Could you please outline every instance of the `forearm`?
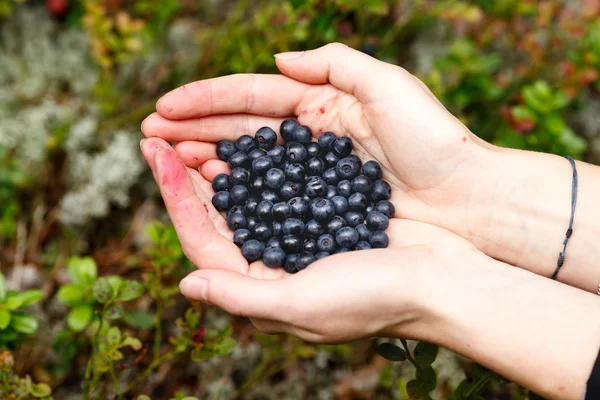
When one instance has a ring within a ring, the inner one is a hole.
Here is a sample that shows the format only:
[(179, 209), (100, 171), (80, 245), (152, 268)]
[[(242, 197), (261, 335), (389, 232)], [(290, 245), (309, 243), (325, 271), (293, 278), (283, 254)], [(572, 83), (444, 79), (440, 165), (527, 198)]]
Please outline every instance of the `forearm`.
[(497, 261), (482, 257), (480, 261), (468, 266), (450, 267), (441, 275), (438, 271), (428, 279), (427, 298), (431, 300), (426, 326), (420, 328), (420, 338), (441, 344), (546, 397), (580, 400), (600, 346), (600, 299), (593, 295), (534, 275), (520, 269), (510, 268)]
[[(571, 211), (571, 196), (572, 168), (567, 160), (558, 156), (540, 153), (497, 148), (490, 148), (485, 162), (475, 179), (470, 203), (467, 209), (466, 226), (462, 228), (464, 234), (480, 249), (490, 256), (547, 277), (551, 276), (555, 269), (569, 223)], [(578, 161), (579, 189), (572, 236), (569, 241), (564, 264), (558, 276), (558, 281), (596, 293), (600, 282), (600, 211), (598, 200), (600, 196), (600, 168)]]

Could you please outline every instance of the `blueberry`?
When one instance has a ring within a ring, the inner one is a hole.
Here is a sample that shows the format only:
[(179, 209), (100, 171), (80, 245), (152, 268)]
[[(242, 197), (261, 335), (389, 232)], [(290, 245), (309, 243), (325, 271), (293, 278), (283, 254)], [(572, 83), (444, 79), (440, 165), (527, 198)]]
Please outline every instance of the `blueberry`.
[(322, 224), (316, 220), (314, 219), (307, 222), (305, 230), (306, 236), (313, 238), (317, 238), (323, 234), (324, 234), (325, 230)]
[(282, 267), (285, 260), (286, 254), (281, 248), (277, 247), (267, 247), (263, 253), (263, 261), (266, 266), (272, 268)]
[(235, 146), (233, 142), (229, 140), (223, 140), (217, 143), (216, 151), (219, 159), (223, 161), (227, 161), (232, 155), (238, 151)]
[(275, 144), (277, 140), (277, 135), (275, 131), (269, 127), (262, 127), (256, 132), (255, 137), (257, 143), (259, 147), (268, 150), (272, 148)]
[(305, 193), (308, 197), (312, 198), (317, 197), (322, 197), (326, 194), (327, 188), (327, 183), (320, 177), (316, 176), (312, 176), (307, 179), (305, 186)]
[(325, 221), (330, 219), (335, 213), (335, 208), (333, 202), (330, 200), (322, 198), (318, 198), (312, 205), (311, 210), (314, 217), (317, 221)]
[(312, 132), (309, 127), (308, 127), (304, 125), (299, 125), (294, 129), (293, 134), (293, 141), (300, 143), (310, 143), (311, 141), (312, 136)]
[(370, 205), (365, 209), (365, 213), (368, 214), (373, 211), (375, 211), (375, 207), (372, 205)]
[(339, 156), (338, 158), (334, 153), (330, 151), (331, 152), (326, 153), (324, 159), (326, 166), (331, 167), (335, 167), (339, 160)]
[(370, 243), (366, 241), (359, 241), (355, 247), (354, 248), (355, 251), (371, 249), (372, 247)]
[(330, 234), (324, 234), (319, 237), (317, 241), (317, 250), (320, 252), (327, 252), (331, 254), (335, 249), (336, 247), (336, 243), (334, 237)]
[(309, 158), (318, 157), (320, 154), (321, 150), (319, 146), (316, 142), (311, 142), (305, 145), (308, 155)]
[(286, 272), (289, 273), (293, 274), (298, 272), (297, 267), (298, 254), (288, 254), (285, 259), (283, 267)]
[(373, 189), (371, 195), (371, 199), (374, 201), (388, 200), (391, 196), (391, 186), (386, 181), (382, 180), (376, 180), (373, 185)]
[(303, 217), (307, 214), (309, 207), (309, 202), (306, 200), (300, 197), (294, 197), (288, 201), (288, 203), (291, 207), (293, 216), (302, 218)]
[(272, 169), (274, 167), (274, 163), (272, 159), (268, 156), (263, 156), (259, 157), (253, 161), (252, 162), (252, 171), (256, 174), (260, 176), (264, 176), (268, 170)]
[(296, 267), (298, 271), (305, 269), (306, 267), (315, 261), (316, 261), (315, 256), (311, 253), (307, 251), (302, 251), (298, 256), (297, 262), (297, 266)]
[(349, 226), (345, 226), (340, 229), (336, 232), (335, 239), (336, 237), (336, 243), (341, 247), (345, 247), (350, 248), (355, 246), (359, 242), (359, 237), (358, 233), (355, 228)]
[(369, 178), (373, 181), (381, 179), (382, 175), (382, 171), (380, 166), (378, 162), (377, 162), (373, 160), (366, 162), (363, 166), (363, 174)]
[(352, 148), (352, 142), (350, 138), (346, 137), (341, 137), (336, 139), (333, 143), (331, 147), (332, 152), (336, 155), (341, 158), (346, 157), (351, 154)]
[(256, 225), (252, 231), (254, 237), (259, 240), (264, 241), (268, 240), (272, 235), (272, 231), (271, 224), (268, 223), (263, 221), (256, 224)]
[(284, 172), (280, 169), (274, 168), (270, 168), (267, 172), (265, 176), (265, 182), (266, 186), (272, 189), (279, 189), (285, 182), (286, 178)]
[(256, 147), (256, 143), (254, 139), (249, 135), (242, 135), (236, 140), (235, 145), (238, 150), (246, 153), (251, 149), (255, 147)]
[(331, 200), (334, 206), (335, 212), (338, 215), (344, 215), (348, 210), (348, 201), (345, 197), (337, 195), (338, 196), (333, 197)]
[(308, 153), (305, 147), (301, 143), (293, 142), (289, 144), (289, 145), (286, 151), (286, 156), (290, 161), (299, 163), (304, 161), (308, 157)]
[(250, 182), (250, 187), (255, 193), (259, 193), (263, 192), (266, 188), (265, 182), (264, 181), (264, 177), (260, 176), (255, 176), (257, 177), (252, 178)]
[(273, 236), (277, 236), (281, 235), (282, 231), (282, 223), (278, 221), (274, 221), (271, 226), (272, 230), (272, 234)]
[(264, 244), (259, 241), (254, 239), (250, 239), (245, 242), (242, 246), (242, 254), (248, 262), (253, 262), (257, 260), (262, 256), (264, 249)]
[(278, 237), (273, 237), (268, 240), (266, 247), (277, 247), (282, 248), (282, 239)]
[(285, 175), (288, 181), (299, 182), (303, 182), (305, 178), (305, 168), (300, 164), (296, 162), (289, 165), (285, 168)]
[(237, 167), (232, 169), (231, 173), (229, 176), (229, 178), (231, 185), (237, 185), (239, 184), (244, 185), (248, 183), (250, 178), (250, 174), (248, 170), (244, 168), (241, 167)]
[(327, 232), (331, 234), (335, 234), (338, 230), (347, 225), (345, 219), (340, 216), (336, 215), (328, 222), (327, 227)]
[(280, 198), (278, 194), (274, 192), (269, 190), (266, 190), (262, 192), (261, 196), (262, 200), (270, 201), (273, 203), (279, 202), (280, 200)]
[(340, 178), (341, 179), (348, 179), (348, 180), (352, 179), (358, 175), (360, 171), (361, 165), (360, 158), (359, 160), (357, 156), (350, 156), (346, 157), (339, 160), (336, 165), (336, 171)]
[(253, 216), (248, 216), (247, 219), (247, 229), (253, 232), (256, 226), (260, 221), (257, 217)]
[(369, 241), (373, 249), (374, 248), (385, 248), (389, 245), (389, 240), (388, 236), (385, 232), (381, 231), (376, 231), (371, 234)]
[(328, 131), (321, 134), (318, 139), (318, 144), (320, 148), (321, 148), (323, 152), (327, 152), (330, 150), (333, 143), (336, 139), (336, 137), (334, 133)]
[(350, 210), (360, 211), (364, 211), (366, 208), (368, 204), (368, 200), (366, 196), (362, 193), (353, 193), (348, 199), (348, 205)]
[(254, 215), (256, 213), (256, 209), (259, 202), (259, 200), (257, 197), (251, 196), (253, 197), (249, 197), (245, 204), (243, 209), (244, 213), (248, 216)]
[(349, 212), (345, 213), (344, 218), (349, 226), (351, 227), (355, 227), (361, 224), (365, 221), (364, 216), (360, 212), (354, 211), (347, 211)]
[(299, 219), (295, 218), (289, 218), (284, 220), (282, 224), (282, 231), (284, 235), (293, 235), (300, 236), (304, 233), (305, 227), (305, 223)]
[(303, 186), (302, 184), (295, 182), (288, 181), (283, 184), (283, 185), (280, 190), (280, 193), (284, 200), (288, 200), (292, 198), (292, 197), (296, 197), (299, 196), (302, 190)]
[(248, 158), (250, 164), (251, 163), (258, 158), (262, 157), (267, 155), (267, 154), (263, 149), (255, 147), (250, 150), (247, 154)]
[(283, 146), (277, 145), (267, 152), (267, 155), (272, 158), (274, 163), (277, 165), (281, 164), (284, 159), (285, 155), (285, 149)]
[(289, 254), (293, 253), (297, 253), (301, 250), (302, 244), (302, 242), (299, 237), (298, 237), (294, 235), (285, 235), (282, 239), (282, 247), (285, 252)]
[(293, 133), (295, 129), (298, 125), (297, 121), (296, 121), (292, 119), (287, 119), (282, 122), (280, 126), (280, 133), (286, 142), (289, 142), (293, 140)]
[(317, 252), (317, 248), (316, 239), (312, 238), (305, 238), (303, 244), (303, 250), (311, 253), (314, 254)]
[(224, 211), (228, 209), (230, 202), (230, 193), (226, 191), (216, 192), (215, 194), (212, 198), (212, 203), (215, 208), (219, 211)]
[(273, 218), (277, 221), (282, 221), (290, 217), (291, 215), (291, 206), (289, 205), (285, 202), (280, 202), (273, 205), (272, 210)]
[(244, 228), (240, 228), (242, 229), (237, 229), (234, 233), (233, 237), (233, 241), (236, 246), (241, 247), (245, 242), (251, 238), (251, 234), (249, 230)]
[(366, 220), (366, 224), (368, 229), (372, 231), (384, 231), (389, 225), (389, 218), (384, 214), (380, 212), (376, 211), (372, 211), (367, 215)]
[(325, 164), (323, 160), (321, 158), (317, 157), (311, 157), (306, 163), (306, 172), (310, 175), (321, 175), (323, 172), (325, 168)]
[[(243, 207), (240, 205), (234, 205), (230, 208), (229, 208), (226, 214), (226, 215), (228, 218), (230, 214), (237, 213), (242, 213), (243, 211)], [(231, 194), (230, 195), (231, 197)]]
[(272, 207), (273, 209), (273, 202), (272, 202), (268, 200), (262, 200), (262, 201), (258, 203), (256, 211), (256, 213), (259, 219), (263, 221), (271, 221), (273, 218)]
[(348, 180), (343, 180), (339, 182), (338, 182), (337, 186), (338, 194), (341, 196), (348, 198), (351, 194), (351, 182)]
[(348, 252), (351, 251), (348, 248), (344, 247), (337, 249), (334, 254), (336, 254)]
[(351, 181), (351, 185), (352, 191), (361, 193), (368, 194), (371, 192), (373, 185), (372, 181), (367, 176), (363, 175), (359, 175)]
[(318, 252), (315, 256), (315, 259), (318, 260), (325, 258), (331, 255), (329, 254), (331, 253), (320, 251), (322, 252)]
[(233, 186), (230, 191), (230, 200), (235, 204), (244, 204), (248, 198), (249, 194), (247, 187), (243, 185), (238, 185)]
[(228, 175), (224, 173), (220, 173), (213, 178), (212, 185), (213, 190), (216, 192), (222, 191), (226, 191), (230, 189), (229, 175)]
[(395, 209), (394, 204), (387, 200), (380, 200), (376, 205), (375, 209), (380, 212), (387, 216), (388, 218), (392, 218), (393, 217), (395, 213)]
[(239, 151), (235, 153), (227, 160), (228, 165), (230, 168), (243, 167), (247, 165), (249, 161), (248, 155), (243, 152)]
[(340, 180), (340, 178), (335, 168), (331, 168), (327, 169), (322, 175), (323, 179), (330, 185), (337, 185)]
[(233, 231), (237, 230), (238, 229), (246, 228), (247, 224), (246, 216), (242, 213), (238, 212), (237, 213), (233, 213), (228, 216), (227, 219), (227, 226)]
[(371, 231), (367, 228), (365, 224), (360, 224), (356, 226), (357, 233), (358, 231), (360, 241), (369, 241), (370, 235), (371, 235)]

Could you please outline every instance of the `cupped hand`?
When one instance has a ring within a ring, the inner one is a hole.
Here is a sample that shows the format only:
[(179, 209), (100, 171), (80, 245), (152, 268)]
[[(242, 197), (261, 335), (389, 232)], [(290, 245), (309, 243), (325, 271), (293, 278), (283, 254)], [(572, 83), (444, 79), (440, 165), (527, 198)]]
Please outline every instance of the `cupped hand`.
[(341, 342), (375, 335), (384, 336), (423, 337), (422, 320), (427, 317), (430, 302), (437, 295), (433, 292), (432, 277), (457, 266), (476, 264), (468, 261), (482, 256), (471, 244), (450, 232), (427, 224), (392, 217), (387, 233), (390, 239), (389, 247), (334, 255), (318, 261), (299, 273), (292, 275), (286, 273), (280, 268), (268, 268), (260, 261), (248, 264), (232, 241), (232, 232), (228, 230), (224, 218), (211, 204), (212, 186), (199, 171), (188, 167), (168, 143), (158, 138), (143, 140), (141, 145), (143, 153), (154, 175), (186, 256), (199, 268), (182, 281), (181, 288), (186, 296), (216, 305), (235, 315), (249, 316), (258, 329), (269, 333), (286, 332), (313, 342)]
[(172, 91), (157, 101), (157, 112), (148, 117), (141, 126), (146, 137), (159, 137), (168, 141), (179, 142), (175, 149), (190, 168), (198, 168), (208, 179), (228, 170), (227, 165), (216, 157), (215, 143), (223, 139), (234, 140), (242, 134), (253, 134), (260, 127), (269, 126), (276, 130), (285, 118), (294, 117), (312, 129), (315, 138), (325, 130), (352, 137), (356, 154), (364, 161), (375, 159), (383, 166), (384, 177), (392, 186), (393, 199), (399, 217), (430, 223), (452, 230), (464, 237), (470, 236), (467, 219), (472, 192), (475, 188), (478, 172), (482, 168), (486, 145), (445, 109), (423, 83), (402, 68), (375, 59), (341, 44), (331, 44), (315, 50), (298, 53), (284, 53), (276, 57), (276, 63), (283, 75), (240, 74), (193, 82)]

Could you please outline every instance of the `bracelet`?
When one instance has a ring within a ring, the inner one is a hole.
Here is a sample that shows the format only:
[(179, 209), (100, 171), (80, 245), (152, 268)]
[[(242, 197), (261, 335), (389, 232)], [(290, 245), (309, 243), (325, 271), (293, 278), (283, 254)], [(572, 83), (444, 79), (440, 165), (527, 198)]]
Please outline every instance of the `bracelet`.
[[(565, 256), (567, 244), (569, 240), (573, 233), (573, 225), (576, 205), (577, 201), (578, 183), (578, 175), (576, 165), (574, 160), (571, 157), (567, 156), (565, 158), (570, 162), (573, 169), (572, 188), (571, 213), (570, 221), (569, 226), (566, 233), (566, 237), (563, 243), (563, 251), (559, 255), (556, 269), (552, 275), (552, 279), (555, 280), (560, 270), (564, 263)], [(599, 296), (600, 294), (600, 286), (599, 288)]]

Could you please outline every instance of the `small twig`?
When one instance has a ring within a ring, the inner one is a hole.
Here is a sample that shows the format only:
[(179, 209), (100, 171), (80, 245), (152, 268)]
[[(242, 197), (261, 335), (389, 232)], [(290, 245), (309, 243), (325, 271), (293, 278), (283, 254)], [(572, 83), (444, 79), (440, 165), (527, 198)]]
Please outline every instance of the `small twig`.
[(111, 362), (110, 371), (109, 369), (110, 373), (113, 383), (115, 391), (115, 394), (119, 395), (120, 398), (120, 387), (117, 376), (116, 375), (114, 370), (114, 366)]
[(488, 375), (484, 375), (486, 376), (481, 377), (479, 381), (474, 385), (465, 393), (465, 397), (468, 399), (472, 395), (476, 393), (477, 393), (484, 388), (493, 377), (494, 376)]
[(408, 347), (407, 341), (404, 339), (400, 339), (401, 342), (403, 346), (407, 356), (407, 358), (416, 369), (420, 369), (420, 367), (416, 362), (412, 356)]

